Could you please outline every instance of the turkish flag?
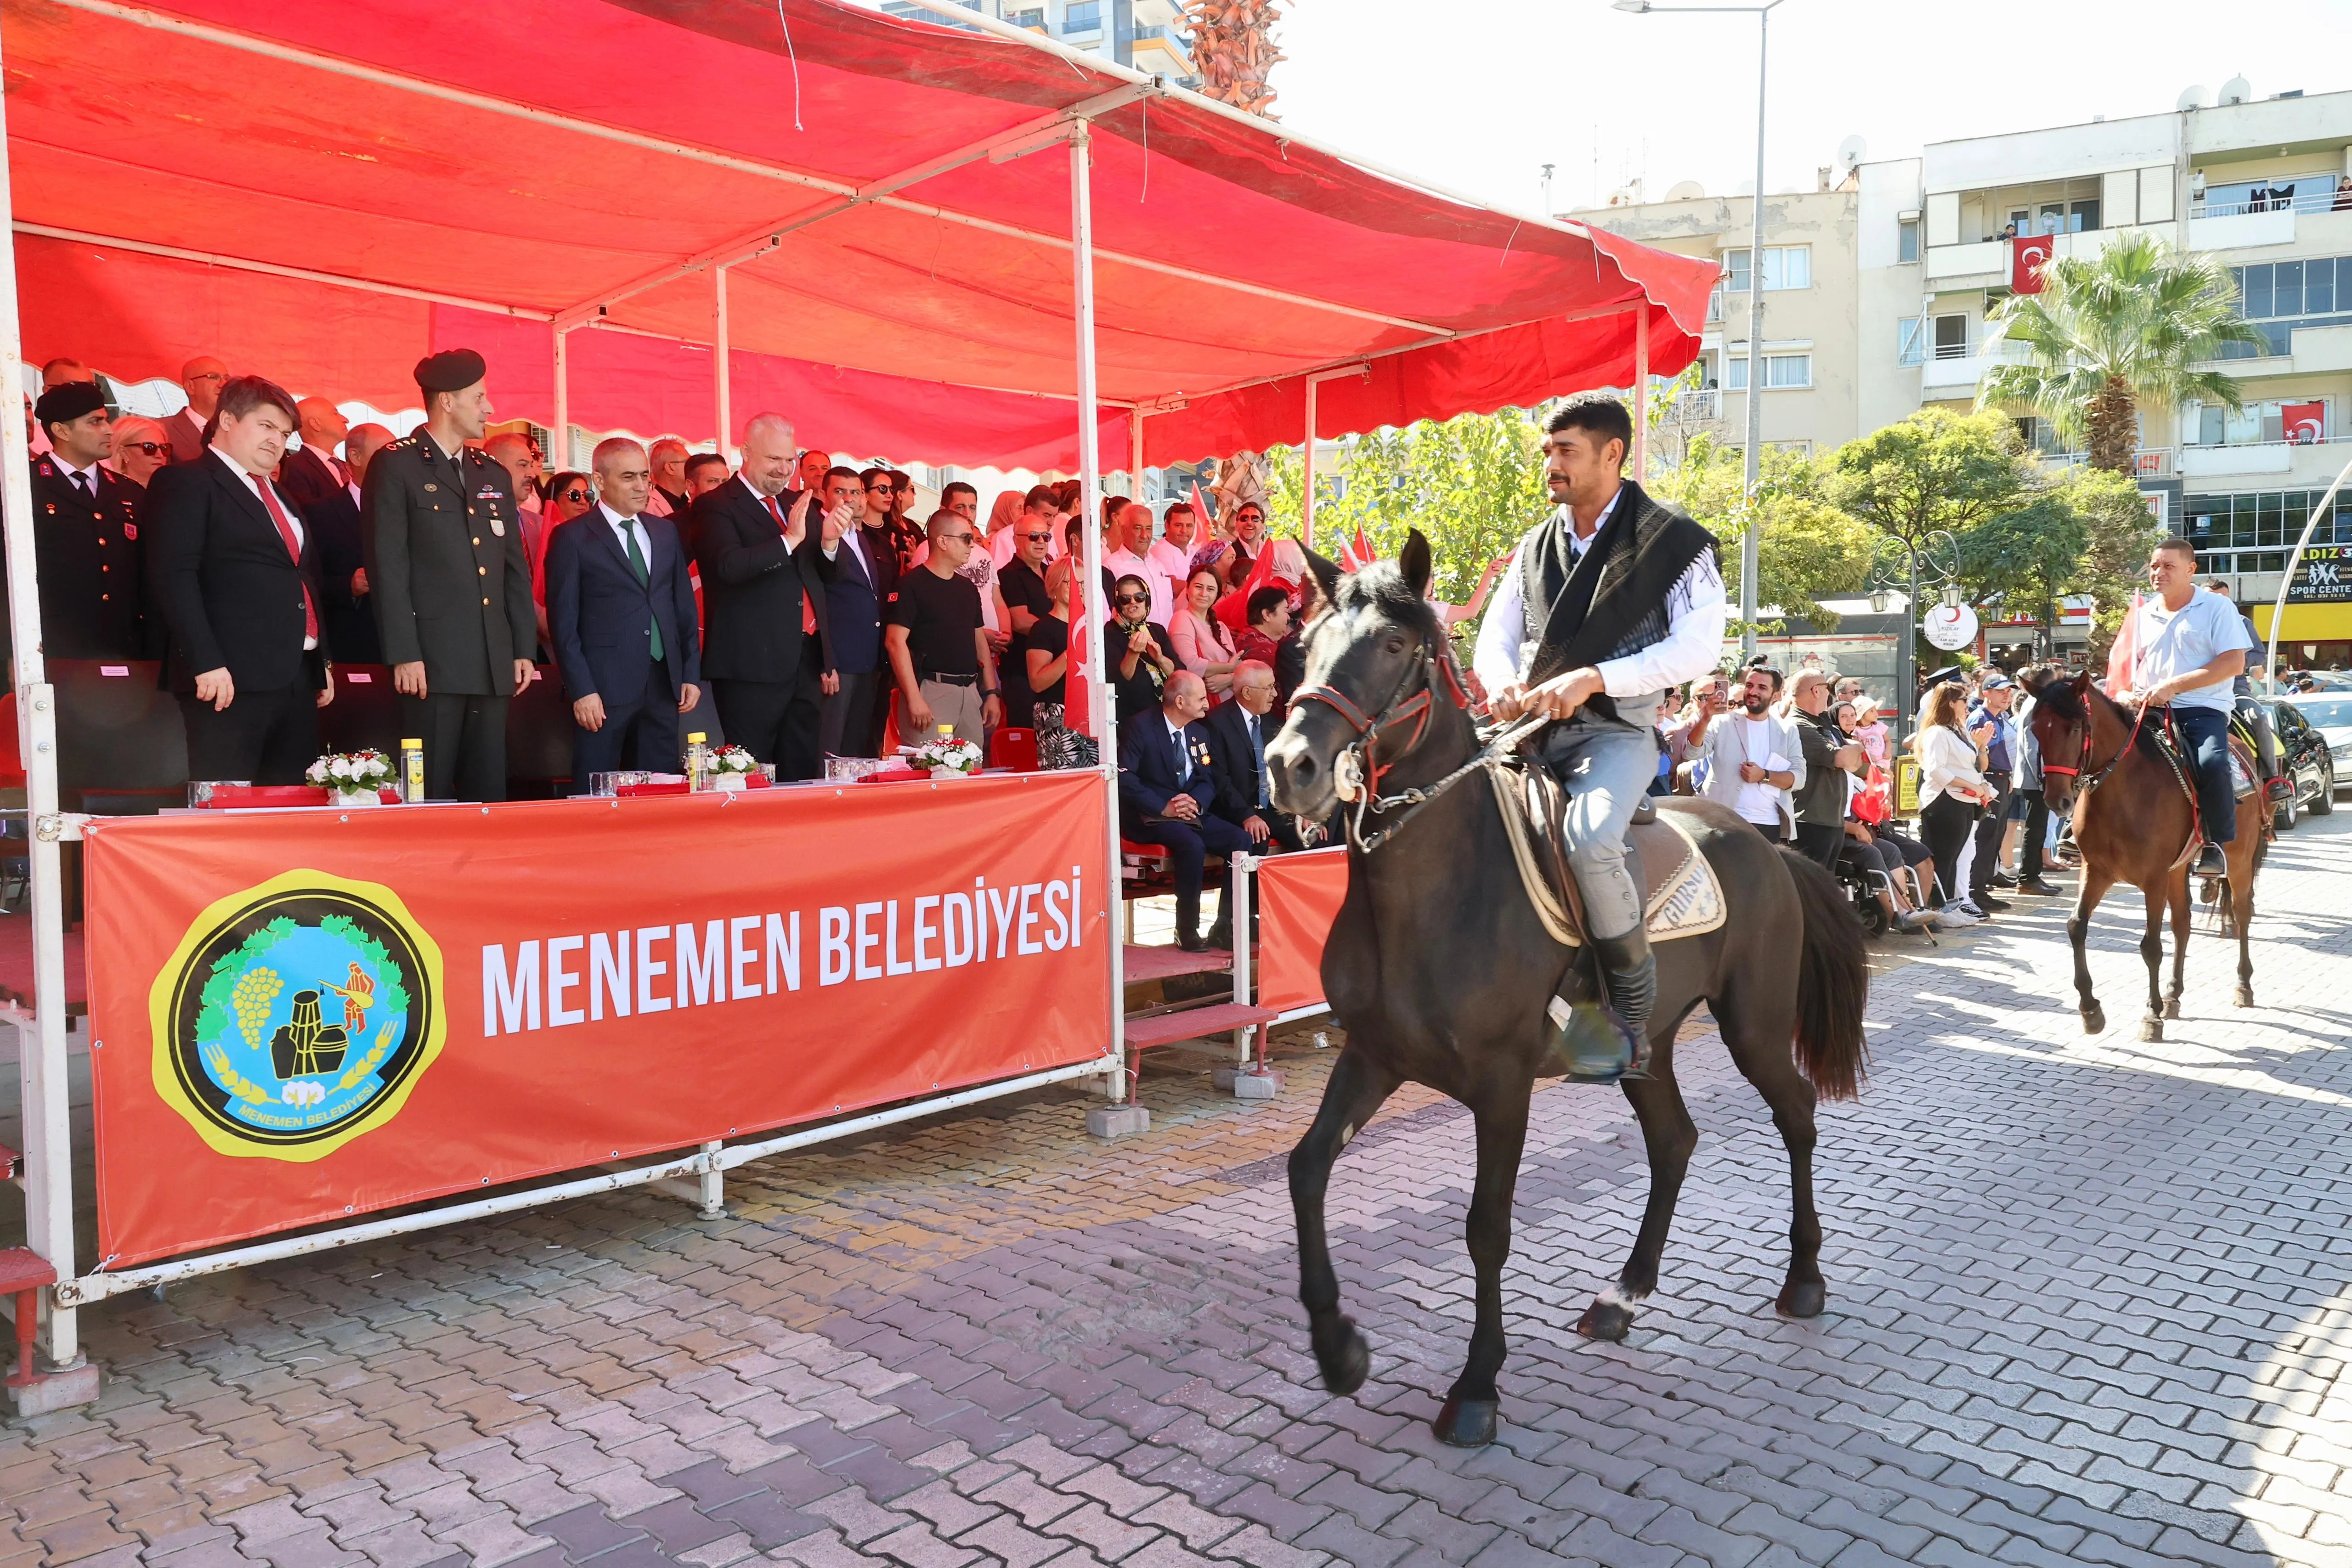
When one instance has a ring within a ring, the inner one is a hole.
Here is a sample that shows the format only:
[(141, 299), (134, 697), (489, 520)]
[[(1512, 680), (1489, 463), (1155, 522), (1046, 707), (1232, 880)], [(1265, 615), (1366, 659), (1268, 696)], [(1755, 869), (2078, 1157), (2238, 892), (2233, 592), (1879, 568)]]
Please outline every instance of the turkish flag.
[(2316, 444), (2326, 441), (2326, 413), (2324, 402), (2315, 402), (2284, 404), (2282, 411), (2283, 438), (2290, 444)]
[(2043, 270), (2053, 257), (2056, 235), (2019, 235), (2012, 238), (2011, 288), (2015, 294), (2038, 294), (2043, 287)]

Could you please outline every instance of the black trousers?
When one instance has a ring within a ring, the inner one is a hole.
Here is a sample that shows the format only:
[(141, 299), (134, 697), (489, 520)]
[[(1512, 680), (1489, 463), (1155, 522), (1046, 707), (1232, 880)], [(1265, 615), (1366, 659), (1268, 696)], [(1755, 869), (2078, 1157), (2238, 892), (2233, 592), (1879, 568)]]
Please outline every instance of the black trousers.
[(1990, 893), (1993, 877), (1999, 867), (2000, 846), (2006, 828), (2011, 773), (2005, 770), (1988, 770), (1985, 778), (2000, 791), (1996, 799), (1988, 804), (1974, 829), (1977, 851), (1970, 871), (1970, 895), (1980, 896)]
[(1162, 819), (1146, 821), (1122, 818), (1122, 835), (1136, 841), (1157, 844), (1169, 849), (1176, 890), (1176, 929), (1180, 935), (1198, 935), (1205, 859), (1211, 852), (1223, 855), (1253, 851), (1254, 846), (1247, 833), (1235, 824), (1205, 812), (1196, 822)]
[(880, 731), (878, 717), (887, 696), (881, 689), (887, 677), (881, 670), (854, 674), (844, 672), (839, 674), (839, 690), (831, 695), (821, 695), (818, 742), (820, 756), (872, 757), (877, 754)]
[(2041, 878), (2045, 868), (2044, 847), (2049, 829), (2050, 812), (2044, 792), (2040, 789), (2021, 789), (2019, 793), (2027, 802), (2027, 812), (2024, 822), (2020, 874), (2021, 882)]
[(572, 751), (572, 792), (577, 796), (588, 793), (592, 773), (630, 769), (677, 773), (681, 768), (680, 720), (666, 660), (653, 661), (641, 697), (628, 704), (606, 703), (604, 725), (593, 733), (575, 725)]
[(1918, 818), (1921, 836), (1932, 857), (1944, 902), (1949, 903), (1962, 896), (1967, 891), (1957, 884), (1956, 873), (1960, 855), (1976, 824), (1971, 803), (1945, 793), (1927, 804)]
[(423, 741), (426, 799), (436, 800), (504, 801), (508, 793), (506, 758), (507, 722), (511, 697), (435, 693), (422, 698), (402, 695), (397, 702), (403, 736)]
[(1834, 873), (1845, 838), (1842, 826), (1826, 826), (1800, 822), (1796, 826), (1796, 847), (1801, 853)]
[(814, 638), (804, 639), (801, 667), (794, 680), (779, 682), (715, 679), (711, 683), (713, 696), (730, 741), (749, 750), (759, 763), (774, 763), (779, 780), (808, 779), (822, 776), (822, 754), (819, 747), (822, 656)]
[(306, 769), (321, 755), (316, 690), (304, 686), (265, 692), (238, 688), (229, 706), (221, 712), (191, 695), (180, 695), (191, 779), (201, 780), (245, 780), (256, 785), (299, 785)]

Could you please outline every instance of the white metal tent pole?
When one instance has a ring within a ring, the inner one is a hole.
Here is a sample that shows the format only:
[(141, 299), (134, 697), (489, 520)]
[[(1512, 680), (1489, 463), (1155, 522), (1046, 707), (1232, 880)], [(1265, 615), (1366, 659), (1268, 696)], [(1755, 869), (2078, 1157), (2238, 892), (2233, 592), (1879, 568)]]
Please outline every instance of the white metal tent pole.
[(1633, 421), (1633, 470), (1636, 483), (1646, 486), (1648, 476), (1646, 465), (1648, 444), (1648, 382), (1650, 378), (1649, 314), (1646, 305), (1636, 312)]
[(732, 425), (730, 403), (730, 340), (726, 265), (713, 265), (714, 337), (713, 371), (717, 452), (724, 458), (730, 454)]
[(1098, 884), (1104, 904), (1109, 984), (1108, 1044), (1115, 1069), (1107, 1085), (1108, 1099), (1124, 1098), (1125, 1080), (1123, 949), (1118, 923), (1110, 917), (1121, 900), (1116, 727), (1110, 707), (1103, 632), (1110, 608), (1099, 602), (1104, 549), (1099, 519), (1101, 498), (1090, 179), (1090, 126), (1081, 121), (1069, 135), (1080, 486), (1080, 591), (1088, 608), (1087, 681), (1106, 805), (1106, 860)]
[(2303, 554), (2321, 517), (2329, 512), (2334, 497), (2352, 475), (2352, 463), (2347, 463), (2331, 484), (2319, 503), (2312, 508), (2281, 578), (2278, 597), (2273, 609), (2263, 674), (2268, 691), (2276, 692), (2277, 652), (2289, 589)]
[(1147, 500), (1144, 473), (1144, 456), (1141, 410), (1134, 410), (1129, 413), (1129, 499), (1137, 501)]
[[(573, 467), (570, 424), (568, 385), (568, 329), (559, 325), (553, 329), (552, 339), (553, 403), (552, 413), (553, 467), (558, 473)], [(546, 548), (543, 537), (541, 549)]]
[(1302, 457), (1301, 544), (1310, 550), (1314, 546), (1315, 460), (1317, 411), (1319, 384), (1317, 377), (1310, 375), (1305, 379), (1304, 443)]
[[(46, 682), (33, 527), (27, 431), (13, 407), (0, 420), (0, 510), (5, 510), (5, 546), (20, 752), (26, 768), (36, 1012), (32, 1028), (20, 1030), (19, 1071), (28, 1244), (66, 1281), (75, 1276), (59, 810), (54, 689)], [(17, 382), (24, 360), (13, 225), (0, 225), (0, 366)], [(52, 1309), (47, 1322), (51, 1364), (70, 1365), (79, 1359), (76, 1313)], [(0, 108), (0, 210), (14, 214), (5, 108)]]

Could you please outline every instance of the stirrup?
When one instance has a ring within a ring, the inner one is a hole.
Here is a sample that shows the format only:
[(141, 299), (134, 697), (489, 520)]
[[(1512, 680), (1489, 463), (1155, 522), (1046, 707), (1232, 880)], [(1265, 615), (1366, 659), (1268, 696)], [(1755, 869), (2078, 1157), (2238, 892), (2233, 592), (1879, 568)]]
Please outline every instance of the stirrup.
[[(2223, 846), (2209, 841), (2201, 844), (2191, 868), (2191, 874), (2210, 879), (2227, 876), (2228, 873), (2227, 853)], [(2206, 863), (2210, 856), (2216, 863), (2210, 866)]]
[(2264, 780), (2263, 787), (2264, 796), (2267, 801), (2273, 806), (2286, 804), (2292, 798), (2294, 791), (2294, 779), (2284, 776), (2274, 776)]
[(1613, 1009), (1591, 999), (1571, 1004), (1556, 995), (1547, 1003), (1547, 1017), (1552, 1028), (1546, 1052), (1550, 1059), (1561, 1064), (1568, 1081), (1581, 1082), (1606, 1083), (1646, 1080), (1650, 1052), (1647, 1041), (1639, 1040)]

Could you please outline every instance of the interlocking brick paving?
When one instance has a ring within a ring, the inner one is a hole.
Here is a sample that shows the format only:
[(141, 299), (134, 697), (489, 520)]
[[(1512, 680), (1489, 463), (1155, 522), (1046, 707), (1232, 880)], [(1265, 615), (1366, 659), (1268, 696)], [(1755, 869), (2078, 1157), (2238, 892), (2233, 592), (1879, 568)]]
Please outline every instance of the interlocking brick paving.
[(1142, 1082), (1154, 1130), (1110, 1145), (1083, 1137), (1078, 1092), (1053, 1091), (734, 1172), (723, 1221), (641, 1191), (197, 1281), (84, 1314), (108, 1383), (97, 1407), (0, 1427), (0, 1563), (800, 1564), (2352, 1564), (2352, 1305), (2342, 1203), (2352, 1150), (2352, 945), (2339, 870), (2352, 826), (2311, 821), (2280, 843), (2262, 881), (2254, 1011), (2227, 1006), (2231, 948), (2200, 931), (2186, 1012), (2161, 1045), (2137, 1042), (2138, 900), (2126, 889), (2097, 925), (2093, 962), (2114, 1027), (2095, 1040), (2079, 1032), (2058, 908), (2029, 905), (1965, 940), (1888, 947), (1869, 1012), (1875, 1073), (1861, 1103), (1826, 1109), (1819, 1159), (1831, 1310), (1813, 1323), (1780, 1322), (1770, 1309), (1785, 1259), (1786, 1162), (1763, 1109), (1700, 1022), (1682, 1048), (1682, 1080), (1702, 1134), (1661, 1284), (1625, 1345), (1587, 1344), (1570, 1327), (1629, 1249), (1646, 1186), (1638, 1134), (1613, 1092), (1555, 1086), (1538, 1093), (1519, 1192), (1502, 1441), (1476, 1454), (1441, 1448), (1425, 1426), (1467, 1343), (1469, 1121), (1450, 1101), (1406, 1090), (1340, 1160), (1328, 1207), (1347, 1304), (1373, 1342), (1372, 1380), (1352, 1399), (1323, 1394), (1304, 1347), (1282, 1158), (1307, 1122), (1331, 1058), (1287, 1039), (1284, 1098), (1249, 1106), (1211, 1092), (1208, 1055), (1160, 1054)]

